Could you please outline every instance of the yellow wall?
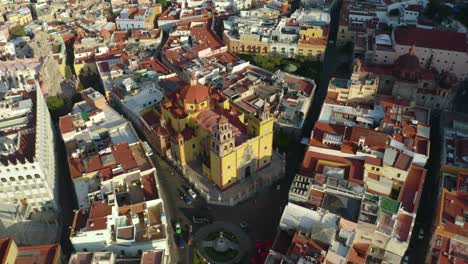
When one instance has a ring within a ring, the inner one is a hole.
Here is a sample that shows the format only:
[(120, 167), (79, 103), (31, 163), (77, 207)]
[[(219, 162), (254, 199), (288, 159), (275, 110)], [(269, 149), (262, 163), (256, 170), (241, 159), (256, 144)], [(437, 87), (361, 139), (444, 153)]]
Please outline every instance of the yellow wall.
[(24, 15), (17, 14), (13, 14), (9, 16), (7, 16), (7, 20), (10, 21), (18, 23), (20, 25), (24, 25), (28, 24), (33, 21), (31, 13), (28, 14)]
[(303, 39), (306, 38), (322, 38), (323, 34), (323, 29), (320, 27), (310, 27), (306, 29), (301, 29), (299, 33), (301, 38)]
[(160, 14), (162, 11), (161, 5), (159, 4), (158, 4), (154, 7), (153, 12), (150, 16), (144, 18), (144, 22), (145, 26), (147, 29), (154, 28), (154, 22), (156, 18), (156, 16)]
[(222, 186), (221, 181), (221, 160), (219, 156), (215, 153), (212, 151), (210, 151), (210, 160), (211, 180), (218, 186)]
[(271, 133), (261, 137), (259, 141), (259, 159), (258, 168), (262, 168), (270, 164), (272, 157), (272, 152), (273, 146), (272, 148), (273, 138), (273, 133)]
[(376, 165), (371, 165), (366, 163), (364, 167), (365, 167), (365, 172), (367, 173), (371, 173), (379, 175), (382, 175), (383, 171), (383, 167), (375, 166)]
[(237, 176), (237, 168), (236, 164), (237, 156), (235, 151), (221, 158), (221, 181), (219, 186), (222, 188), (226, 187), (228, 184), (229, 180), (232, 180), (232, 184), (236, 180)]
[(11, 244), (9, 248), (8, 252), (6, 252), (5, 262), (1, 263), (4, 264), (14, 264), (16, 260), (16, 258), (18, 254), (18, 248), (14, 240), (11, 239)]
[(344, 26), (340, 25), (338, 29), (337, 45), (343, 45), (347, 43), (348, 42), (352, 42), (353, 40), (353, 32), (348, 29), (348, 26)]
[(326, 45), (312, 45), (300, 43), (298, 43), (298, 55), (307, 56), (311, 56), (317, 58), (317, 54), (318, 56), (320, 53), (320, 58), (317, 59), (321, 61), (325, 58), (324, 57), (326, 47)]
[[(229, 50), (229, 51), (237, 53), (242, 53), (265, 54), (271, 52), (271, 48), (269, 44), (264, 42), (261, 42), (258, 37), (246, 36), (242, 36), (238, 39), (231, 38), (224, 33), (223, 34), (223, 39)], [(248, 49), (248, 46), (251, 46), (251, 49)]]

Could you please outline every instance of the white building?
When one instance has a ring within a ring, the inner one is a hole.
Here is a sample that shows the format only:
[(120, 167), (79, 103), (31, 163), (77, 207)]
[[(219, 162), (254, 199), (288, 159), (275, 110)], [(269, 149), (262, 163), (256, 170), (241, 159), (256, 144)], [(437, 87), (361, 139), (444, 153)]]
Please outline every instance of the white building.
[(40, 66), (36, 63), (26, 64), (20, 63), (15, 65), (9, 62), (6, 64), (0, 63), (0, 161), (2, 165), (0, 169), (0, 202), (15, 204), (19, 201), (31, 205), (33, 212), (48, 211), (54, 212), (58, 209), (57, 198), (57, 188), (54, 141), (52, 124), (45, 100), (39, 88), (37, 76)]
[(76, 251), (88, 251), (92, 252), (101, 251), (109, 251), (120, 255), (129, 256), (135, 256), (140, 255), (143, 251), (154, 250), (164, 250), (166, 257), (168, 253), (167, 234), (167, 221), (162, 200), (157, 199), (129, 205), (118, 205), (118, 201), (112, 195), (108, 195), (108, 200), (97, 201), (93, 203), (89, 209), (80, 209), (75, 214), (70, 240), (73, 246)]
[(367, 63), (374, 64), (392, 64), (401, 56), (407, 54), (412, 46), (415, 54), (419, 59), (419, 63), (421, 68), (429, 69), (434, 68), (439, 72), (449, 71), (455, 74), (460, 81), (468, 78), (468, 53), (467, 34), (437, 29), (409, 28), (396, 28), (391, 35), (384, 35), (376, 36), (375, 42), (371, 42), (368, 46), (372, 47), (367, 50), (365, 55)]

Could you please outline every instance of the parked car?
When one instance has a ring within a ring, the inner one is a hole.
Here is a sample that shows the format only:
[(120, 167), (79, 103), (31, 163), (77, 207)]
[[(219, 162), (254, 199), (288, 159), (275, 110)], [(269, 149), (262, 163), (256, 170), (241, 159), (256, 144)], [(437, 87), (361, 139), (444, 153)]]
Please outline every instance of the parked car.
[(424, 231), (422, 227), (419, 231), (418, 238), (420, 240), (424, 238)]
[(183, 194), (182, 198), (184, 202), (188, 205), (191, 205), (192, 203), (192, 201), (188, 195), (184, 194)]
[(193, 191), (194, 190), (190, 188), (190, 189), (187, 190), (187, 192), (190, 196), (192, 199), (196, 199), (197, 198), (197, 194)]
[(176, 222), (175, 224), (175, 228), (176, 234), (181, 234), (182, 232), (181, 226), (180, 222)]
[(193, 216), (192, 220), (194, 224), (211, 224), (212, 222), (212, 218), (210, 217), (197, 217)]
[(182, 236), (179, 235), (177, 239), (177, 245), (180, 249), (184, 249), (185, 247), (185, 242)]

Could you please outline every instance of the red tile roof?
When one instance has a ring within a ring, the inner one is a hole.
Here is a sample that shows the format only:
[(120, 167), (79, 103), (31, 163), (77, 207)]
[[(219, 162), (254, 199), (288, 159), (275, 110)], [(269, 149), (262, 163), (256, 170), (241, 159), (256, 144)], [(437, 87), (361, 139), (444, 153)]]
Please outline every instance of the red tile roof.
[(425, 178), (425, 173), (426, 175), (425, 169), (417, 166), (412, 165), (410, 169), (407, 177), (402, 189), (400, 191), (399, 200), (402, 204), (402, 208), (406, 211), (412, 213), (416, 213), (418, 208), (422, 190), (422, 188)]
[(163, 253), (162, 251), (158, 251), (154, 252), (145, 251), (142, 256), (140, 264), (161, 264), (163, 259)]
[(180, 97), (183, 102), (192, 104), (201, 103), (201, 102), (209, 100), (209, 88), (206, 86), (199, 83), (198, 83), (194, 85), (186, 85), (180, 92)]
[(365, 163), (368, 164), (375, 166), (377, 166), (381, 167), (383, 164), (383, 160), (382, 158), (367, 156), (365, 158)]
[(153, 173), (149, 173), (151, 174), (144, 175), (141, 177), (141, 181), (143, 188), (143, 192), (144, 196), (147, 201), (157, 199), (159, 198), (155, 180), (154, 176), (155, 177)]
[(299, 174), (305, 176), (312, 176), (316, 172), (321, 173), (324, 167), (318, 164), (320, 160), (341, 163), (344, 165), (345, 173), (344, 178), (350, 181), (355, 183), (362, 184), (363, 175), (364, 169), (364, 161), (360, 160), (325, 154), (312, 151), (307, 151), (305, 155), (300, 169)]
[(402, 213), (400, 213), (397, 217), (395, 232), (398, 240), (404, 242), (409, 240), (409, 233), (411, 229), (413, 218), (409, 215)]
[(410, 46), (414, 45), (420, 47), (443, 50), (447, 50), (461, 52), (467, 52), (468, 50), (467, 37), (466, 33), (461, 33), (450, 31), (446, 31), (438, 29), (431, 29), (415, 28), (407, 27), (409, 28), (399, 27), (394, 32), (395, 42), (400, 45)]
[(47, 264), (60, 263), (61, 246), (58, 244), (52, 244), (48, 245), (43, 245), (33, 246), (19, 247), (17, 256), (14, 264), (32, 264), (30, 263), (39, 264)]

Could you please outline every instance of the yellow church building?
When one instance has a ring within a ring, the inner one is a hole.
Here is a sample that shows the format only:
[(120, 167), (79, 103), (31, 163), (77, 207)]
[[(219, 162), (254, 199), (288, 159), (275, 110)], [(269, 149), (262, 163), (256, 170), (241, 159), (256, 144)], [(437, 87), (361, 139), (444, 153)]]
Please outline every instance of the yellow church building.
[[(155, 130), (161, 148), (165, 148), (172, 158), (182, 166), (198, 167), (206, 177), (210, 178), (221, 190), (225, 190), (242, 180), (251, 176), (257, 171), (269, 165), (272, 159), (273, 143), (273, 119), (266, 104), (254, 115), (245, 115), (231, 105), (228, 100), (217, 91), (198, 83), (193, 85), (187, 85), (166, 94), (161, 104), (161, 118), (160, 125)], [(164, 149), (159, 151), (164, 154)]]

